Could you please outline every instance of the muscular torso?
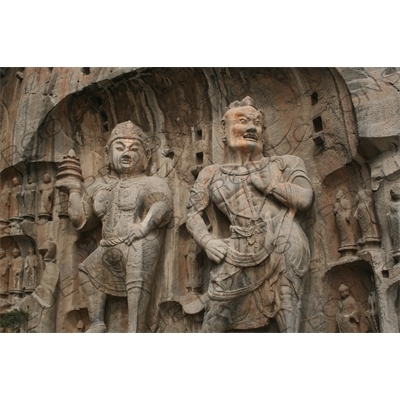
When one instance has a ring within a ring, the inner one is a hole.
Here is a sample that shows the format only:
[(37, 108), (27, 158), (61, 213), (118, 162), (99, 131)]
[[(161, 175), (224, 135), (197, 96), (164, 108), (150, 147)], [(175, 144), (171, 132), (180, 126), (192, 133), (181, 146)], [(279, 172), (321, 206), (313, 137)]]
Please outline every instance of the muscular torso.
[(146, 180), (148, 177), (139, 176), (120, 180), (113, 180), (100, 184), (93, 198), (93, 207), (95, 214), (101, 219), (103, 226), (103, 238), (108, 239), (126, 236), (129, 232), (129, 227), (134, 223), (140, 223), (143, 218), (144, 211), (144, 193), (146, 185)]
[(255, 168), (245, 168), (241, 169), (237, 168), (233, 171), (229, 167), (221, 166), (216, 172), (209, 188), (211, 200), (230, 220), (231, 224), (243, 227), (248, 226), (251, 222), (274, 217), (283, 208), (272, 198), (267, 197), (252, 184), (250, 175), (255, 172)]

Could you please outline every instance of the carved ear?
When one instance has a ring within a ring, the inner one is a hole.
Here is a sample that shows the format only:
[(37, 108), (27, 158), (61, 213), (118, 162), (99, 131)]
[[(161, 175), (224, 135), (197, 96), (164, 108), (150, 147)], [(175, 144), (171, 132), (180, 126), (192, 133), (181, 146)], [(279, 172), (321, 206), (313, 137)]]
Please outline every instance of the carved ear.
[(220, 123), (221, 130), (223, 134), (222, 141), (224, 143), (226, 143), (226, 120), (224, 119), (222, 119)]
[(105, 159), (107, 165), (109, 162), (109, 148), (107, 145), (104, 149)]
[(224, 119), (222, 119), (220, 123), (221, 129), (222, 132), (225, 133), (226, 127), (226, 120)]

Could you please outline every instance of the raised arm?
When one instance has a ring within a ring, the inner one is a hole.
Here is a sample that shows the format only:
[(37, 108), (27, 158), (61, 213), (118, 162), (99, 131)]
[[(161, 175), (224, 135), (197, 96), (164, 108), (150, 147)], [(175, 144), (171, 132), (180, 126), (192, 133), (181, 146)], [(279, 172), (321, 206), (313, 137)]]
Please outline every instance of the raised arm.
[(305, 169), (304, 163), (300, 158), (293, 156), (285, 156), (281, 157), (274, 157), (270, 159), (263, 159), (260, 171), (256, 172), (251, 175), (252, 182), (254, 186), (266, 195), (271, 195), (287, 207), (296, 210), (306, 210), (311, 206), (313, 198), (313, 191), (310, 180)]
[(172, 193), (167, 183), (160, 179), (154, 177), (149, 179), (148, 185), (145, 191), (145, 206), (148, 210), (148, 211), (144, 219), (138, 224), (133, 224), (131, 227), (130, 232), (126, 241), (128, 245), (132, 244), (135, 240), (146, 237), (153, 229), (165, 227), (171, 219), (173, 212), (173, 208)]

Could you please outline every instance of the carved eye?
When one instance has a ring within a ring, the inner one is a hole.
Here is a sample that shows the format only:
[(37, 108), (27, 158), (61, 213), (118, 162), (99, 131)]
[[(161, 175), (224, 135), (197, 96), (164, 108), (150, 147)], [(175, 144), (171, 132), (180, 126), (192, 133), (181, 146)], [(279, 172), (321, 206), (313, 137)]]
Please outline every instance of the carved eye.
[(260, 126), (260, 121), (256, 120), (255, 119), (254, 123), (256, 126)]
[(123, 147), (119, 146), (115, 148), (117, 149), (115, 150), (122, 151), (125, 149)]
[(240, 118), (240, 122), (243, 124), (246, 124), (247, 122), (247, 120), (243, 118), (241, 120)]

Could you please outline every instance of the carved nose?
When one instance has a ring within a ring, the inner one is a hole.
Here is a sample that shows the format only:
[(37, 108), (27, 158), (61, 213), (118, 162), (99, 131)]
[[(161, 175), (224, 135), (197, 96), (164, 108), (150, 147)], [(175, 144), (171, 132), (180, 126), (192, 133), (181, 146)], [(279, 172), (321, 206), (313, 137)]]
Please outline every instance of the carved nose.
[(251, 124), (247, 127), (246, 132), (248, 132), (255, 133), (256, 132), (256, 128), (254, 124)]

